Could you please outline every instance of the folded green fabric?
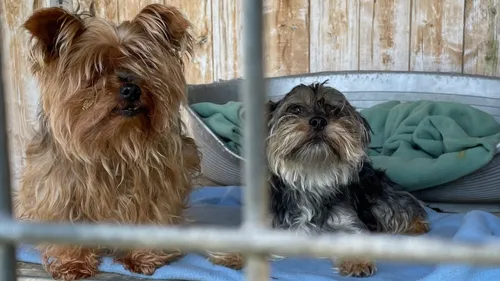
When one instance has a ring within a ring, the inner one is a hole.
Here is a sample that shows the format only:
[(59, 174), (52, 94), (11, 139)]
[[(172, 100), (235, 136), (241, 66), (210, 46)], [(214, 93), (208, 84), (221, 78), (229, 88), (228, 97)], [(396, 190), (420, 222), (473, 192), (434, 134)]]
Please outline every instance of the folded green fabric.
[(200, 117), (207, 127), (223, 141), (227, 147), (235, 153), (242, 154), (242, 134), (243, 116), (242, 103), (240, 102), (231, 101), (224, 104), (218, 104), (207, 102), (192, 104), (191, 107)]
[[(372, 127), (372, 138), (368, 153), (375, 167), (385, 170), (391, 179), (402, 186), (407, 190), (414, 191), (446, 183), (455, 180), (473, 172), (487, 164), (493, 158), (496, 151), (496, 146), (500, 141), (500, 126), (491, 115), (464, 104), (449, 102), (421, 101), (410, 102), (389, 101), (361, 111)], [(192, 109), (197, 113), (210, 130), (222, 140), (229, 149), (242, 156), (243, 108), (241, 102), (230, 101), (224, 104), (217, 104), (206, 102), (191, 105)]]
[(372, 127), (372, 141), (369, 147), (369, 155), (375, 167), (384, 169), (393, 181), (403, 186), (406, 190), (413, 191), (434, 186), (452, 181), (471, 173), (484, 166), (493, 158), (496, 151), (496, 146), (500, 141), (500, 126), (491, 115), (467, 105), (450, 102), (423, 101), (409, 102), (389, 101), (361, 111)]

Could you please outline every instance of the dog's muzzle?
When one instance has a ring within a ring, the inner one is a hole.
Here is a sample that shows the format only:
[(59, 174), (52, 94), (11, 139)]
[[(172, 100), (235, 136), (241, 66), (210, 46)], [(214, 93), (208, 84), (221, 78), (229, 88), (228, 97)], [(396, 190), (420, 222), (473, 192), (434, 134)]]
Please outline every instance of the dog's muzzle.
[(327, 125), (328, 123), (326, 119), (322, 117), (318, 116), (314, 117), (312, 117), (309, 121), (310, 126), (314, 129), (314, 130), (319, 131), (323, 130)]
[(120, 95), (126, 100), (130, 102), (132, 102), (136, 101), (140, 98), (141, 92), (141, 90), (139, 86), (135, 84), (129, 83), (127, 83), (120, 88)]

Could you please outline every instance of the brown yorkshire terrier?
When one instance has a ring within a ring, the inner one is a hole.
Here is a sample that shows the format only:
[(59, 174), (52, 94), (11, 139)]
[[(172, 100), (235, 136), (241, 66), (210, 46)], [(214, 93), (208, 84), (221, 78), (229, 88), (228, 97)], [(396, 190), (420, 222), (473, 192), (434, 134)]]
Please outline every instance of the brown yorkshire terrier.
[[(31, 36), (30, 63), (41, 88), (39, 128), (26, 150), (26, 165), (15, 200), (17, 214), (20, 219), (44, 222), (68, 222), (173, 225), (183, 223), (182, 213), (187, 206), (187, 199), (192, 187), (192, 176), (200, 171), (200, 155), (193, 140), (185, 135), (179, 108), (186, 102), (186, 84), (183, 72), (183, 57), (192, 51), (192, 38), (188, 30), (192, 24), (174, 7), (153, 4), (147, 6), (133, 19), (117, 25), (100, 18), (77, 16), (58, 8), (37, 9), (24, 24)], [(139, 249), (123, 252), (113, 249), (88, 248), (77, 246), (44, 245), (37, 245), (43, 256), (45, 268), (55, 279), (72, 280), (90, 277), (96, 274), (101, 255), (111, 252), (126, 269), (136, 273), (151, 275), (156, 269), (181, 257), (181, 251), (167, 252), (149, 249)]]

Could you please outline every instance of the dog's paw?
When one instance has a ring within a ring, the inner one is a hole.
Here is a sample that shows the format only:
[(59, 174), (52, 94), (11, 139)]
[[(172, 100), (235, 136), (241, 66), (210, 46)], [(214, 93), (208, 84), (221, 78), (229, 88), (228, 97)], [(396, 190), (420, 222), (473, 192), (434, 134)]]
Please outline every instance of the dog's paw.
[(408, 229), (405, 233), (410, 235), (412, 234), (416, 235), (428, 233), (430, 230), (430, 224), (426, 221), (420, 218), (414, 220)]
[(127, 270), (134, 273), (146, 275), (153, 275), (157, 268), (157, 267), (158, 266), (151, 262), (145, 262), (141, 260), (134, 259), (130, 257), (126, 257), (118, 259), (116, 261), (122, 264), (126, 270)]
[(46, 271), (56, 280), (65, 280), (65, 281), (86, 279), (94, 276), (97, 274), (100, 261), (99, 257), (94, 250), (88, 249), (84, 249), (76, 247), (47, 245), (42, 252), (43, 252), (42, 259), (42, 263)]
[(131, 272), (144, 275), (153, 275), (157, 268), (158, 268), (177, 260), (183, 256), (183, 254), (179, 252), (164, 254), (166, 253), (140, 252), (133, 252), (126, 255), (115, 259), (115, 262), (121, 263), (125, 269)]
[(77, 280), (89, 278), (95, 276), (97, 269), (97, 265), (91, 265), (83, 263), (72, 262), (60, 264), (52, 263), (46, 266), (47, 270), (55, 280), (63, 280), (68, 281), (73, 280)]
[(336, 269), (340, 274), (344, 276), (361, 277), (365, 277), (372, 276), (376, 271), (376, 266), (374, 262), (366, 260), (358, 260), (354, 259), (352, 260), (346, 260), (340, 261), (337, 265)]
[(211, 263), (222, 266), (238, 270), (242, 269), (244, 266), (244, 259), (242, 255), (241, 254), (227, 253), (212, 253), (214, 252), (210, 253), (208, 259)]

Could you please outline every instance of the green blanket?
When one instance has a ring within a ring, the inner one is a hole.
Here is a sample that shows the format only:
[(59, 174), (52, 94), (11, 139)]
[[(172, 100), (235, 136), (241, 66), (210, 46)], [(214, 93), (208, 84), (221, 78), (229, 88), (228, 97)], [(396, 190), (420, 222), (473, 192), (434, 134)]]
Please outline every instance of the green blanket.
[[(467, 105), (457, 103), (428, 101), (407, 102), (389, 101), (361, 111), (371, 125), (373, 131), (368, 153), (375, 167), (384, 169), (393, 181), (403, 186), (406, 190), (413, 191), (430, 187), (452, 181), (471, 173), (487, 164), (493, 157), (496, 150), (495, 146), (500, 142), (500, 126), (491, 115)], [(192, 105), (193, 110), (198, 114), (209, 128), (233, 151), (241, 155), (242, 119), (242, 107), (240, 102), (230, 102), (221, 105), (210, 103), (200, 103)]]
[(493, 157), (496, 151), (496, 146), (500, 141), (500, 126), (491, 115), (467, 105), (457, 103), (428, 101), (406, 102), (390, 101), (361, 111), (371, 125), (373, 131), (371, 143), (369, 147), (369, 155), (375, 167), (384, 169), (393, 181), (403, 186), (406, 190), (413, 191), (430, 187), (449, 182), (471, 173), (487, 164)]
[(208, 128), (221, 139), (230, 150), (237, 154), (241, 155), (242, 151), (243, 111), (241, 102), (230, 101), (225, 104), (218, 104), (206, 102), (192, 104), (191, 107), (199, 116)]

